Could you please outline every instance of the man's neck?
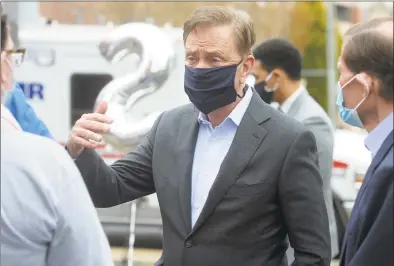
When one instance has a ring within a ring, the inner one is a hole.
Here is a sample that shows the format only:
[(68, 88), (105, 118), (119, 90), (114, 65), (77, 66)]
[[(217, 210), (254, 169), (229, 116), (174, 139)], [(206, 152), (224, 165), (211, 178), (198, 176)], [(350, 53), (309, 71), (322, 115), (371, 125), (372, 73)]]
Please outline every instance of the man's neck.
[[(208, 119), (210, 122), (213, 128), (214, 128), (222, 123), (231, 113), (239, 103), (242, 99), (242, 98), (237, 97), (235, 102), (217, 109), (207, 115)], [(242, 88), (242, 92), (236, 92), (240, 95), (243, 95), (243, 98), (246, 94), (245, 85), (244, 83), (241, 87)]]
[(300, 86), (300, 81), (285, 81), (283, 85), (280, 88), (280, 93), (279, 93), (277, 98), (277, 102), (281, 105), (298, 90)]
[(230, 114), (235, 108), (241, 100), (241, 99), (237, 97), (237, 100), (234, 102), (228, 105), (222, 107), (208, 114), (207, 116), (213, 128), (214, 128), (222, 123)]
[(380, 123), (392, 113), (393, 113), (393, 103), (383, 102), (382, 102), (378, 104), (378, 108), (377, 112), (373, 115), (370, 115), (367, 119), (367, 120), (364, 124), (365, 129), (369, 132), (368, 133), (372, 132), (375, 128), (379, 126)]

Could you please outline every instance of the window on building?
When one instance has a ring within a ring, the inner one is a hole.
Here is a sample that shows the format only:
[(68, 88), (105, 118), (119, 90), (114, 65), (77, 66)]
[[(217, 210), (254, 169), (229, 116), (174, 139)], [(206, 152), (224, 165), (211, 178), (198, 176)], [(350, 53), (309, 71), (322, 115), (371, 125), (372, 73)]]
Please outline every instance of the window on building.
[(337, 4), (335, 7), (336, 7), (336, 13), (338, 20), (347, 22), (351, 22), (351, 11), (350, 7), (345, 6)]
[(76, 73), (71, 76), (71, 122), (72, 127), (78, 119), (84, 114), (93, 112), (93, 110), (97, 96), (104, 87), (107, 84), (114, 78), (108, 74), (94, 74)]

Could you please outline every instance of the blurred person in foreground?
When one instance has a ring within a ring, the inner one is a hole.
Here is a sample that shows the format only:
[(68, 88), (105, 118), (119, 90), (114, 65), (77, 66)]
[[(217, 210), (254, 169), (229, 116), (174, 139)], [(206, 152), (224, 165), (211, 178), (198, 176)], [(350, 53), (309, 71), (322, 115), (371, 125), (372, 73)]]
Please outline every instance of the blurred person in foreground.
[[(273, 100), (279, 104), (279, 110), (302, 123), (305, 127), (313, 133), (316, 139), (317, 145), (320, 172), (323, 179), (323, 189), (324, 197), (329, 219), (331, 242), (332, 258), (339, 254), (338, 238), (332, 194), (331, 181), (333, 159), (334, 137), (334, 127), (329, 117), (324, 110), (309, 94), (307, 90), (301, 82), (302, 58), (298, 49), (291, 43), (285, 39), (275, 38), (266, 41), (262, 43), (254, 49), (253, 54), (256, 60), (252, 73), (256, 78), (257, 84), (264, 84), (262, 90), (273, 93)], [(293, 250), (289, 248), (288, 255), (289, 263), (294, 259)]]
[(343, 46), (338, 63), (340, 74), (338, 85), (341, 89), (338, 95), (337, 103), (342, 119), (347, 123), (353, 126), (365, 128), (369, 133), (365, 141), (365, 145), (371, 152), (373, 158), (357, 196), (348, 225), (341, 256), (340, 266), (367, 266), (371, 265), (388, 266), (394, 265), (393, 254), (394, 247), (393, 220), (394, 201), (393, 196), (393, 174), (394, 169), (393, 156), (393, 39), (393, 17), (378, 18), (355, 26), (345, 33)]
[(13, 85), (13, 71), (14, 59), (19, 56), (13, 46), (9, 31), (6, 15), (2, 14), (1, 19), (1, 219), (0, 223), (1, 227), (0, 246), (1, 244), (0, 265), (5, 266), (103, 266), (113, 265), (110, 248), (85, 185), (77, 168), (63, 148), (51, 140), (22, 131), (21, 127), (10, 112), (3, 104)]
[(263, 102), (257, 93), (244, 84), (254, 63), (251, 48), (255, 40), (253, 25), (247, 13), (227, 7), (205, 6), (196, 10), (184, 23), (185, 67), (184, 89), (192, 103), (163, 113), (157, 120), (147, 136), (136, 149), (109, 167), (93, 149), (102, 139), (102, 134), (110, 131), (111, 121), (105, 114), (107, 106), (103, 101), (95, 113), (83, 115), (74, 126), (66, 147), (80, 169), (96, 207), (111, 207), (157, 192), (163, 223), (163, 255), (155, 265), (188, 266), (213, 265), (217, 266), (264, 265), (287, 266), (286, 250), (288, 246), (287, 234), (295, 251), (295, 265), (329, 265), (331, 256), (328, 220), (322, 192), (322, 179), (319, 172), (316, 144), (313, 134), (296, 121), (278, 112)]

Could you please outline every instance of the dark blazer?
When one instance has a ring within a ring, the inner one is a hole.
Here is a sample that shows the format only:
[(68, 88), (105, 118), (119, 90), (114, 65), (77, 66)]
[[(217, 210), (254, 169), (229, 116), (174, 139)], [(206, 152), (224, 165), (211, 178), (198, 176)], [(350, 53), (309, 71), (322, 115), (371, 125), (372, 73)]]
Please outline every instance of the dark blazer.
[(342, 252), (340, 266), (390, 266), (394, 265), (393, 256), (394, 247), (393, 222), (393, 213), (394, 209), (393, 200), (393, 132), (391, 132), (373, 159), (365, 177), (364, 182), (358, 194), (347, 228)]
[(330, 265), (330, 239), (327, 213), (323, 197), (322, 182), (318, 167), (318, 157), (314, 136), (299, 123), (275, 110), (263, 102), (255, 91), (249, 106), (240, 124), (228, 153), (225, 158), (202, 211), (194, 227), (191, 226), (191, 170), (199, 125), (197, 120), (198, 112), (191, 104), (163, 113), (157, 121), (148, 135), (136, 149), (109, 167), (105, 163), (98, 154), (91, 150), (85, 150), (76, 160), (92, 198), (97, 207), (111, 207), (156, 192), (159, 201), (163, 224), (163, 255), (156, 265), (179, 266), (287, 266), (286, 252), (288, 245), (286, 239), (287, 233), (295, 251), (296, 265)]

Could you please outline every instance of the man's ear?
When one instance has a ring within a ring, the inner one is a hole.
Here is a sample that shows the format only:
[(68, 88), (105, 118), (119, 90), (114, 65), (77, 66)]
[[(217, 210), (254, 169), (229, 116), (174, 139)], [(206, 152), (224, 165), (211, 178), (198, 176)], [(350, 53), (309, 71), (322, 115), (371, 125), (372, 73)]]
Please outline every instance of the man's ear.
[(370, 87), (372, 83), (372, 77), (371, 79), (370, 75), (367, 74), (363, 72), (361, 73), (360, 74), (356, 76), (356, 80), (363, 85), (367, 87)]
[(363, 72), (356, 76), (356, 79), (357, 81), (368, 89), (368, 93), (370, 93), (371, 87), (372, 89), (373, 78), (369, 75), (366, 73)]
[(252, 70), (253, 66), (255, 62), (255, 60), (253, 56), (252, 55), (248, 55), (250, 56), (246, 57), (242, 65), (242, 71), (240, 74), (240, 79), (241, 83), (245, 83), (245, 82), (247, 78), (250, 74)]
[(255, 58), (251, 55), (250, 55), (246, 57), (244, 61), (244, 72), (243, 72), (245, 76), (248, 76), (250, 73), (255, 63)]

